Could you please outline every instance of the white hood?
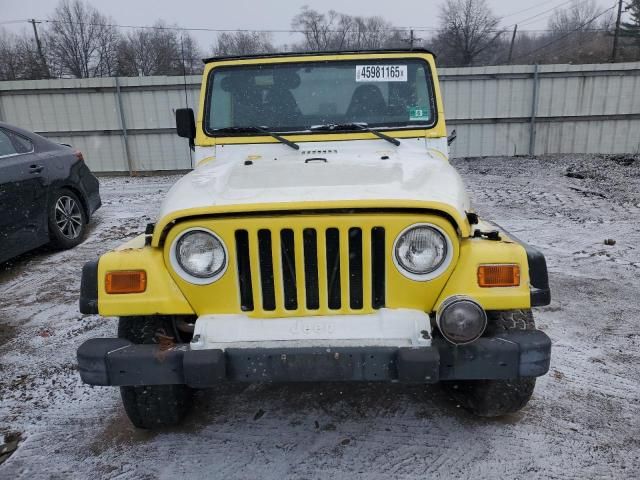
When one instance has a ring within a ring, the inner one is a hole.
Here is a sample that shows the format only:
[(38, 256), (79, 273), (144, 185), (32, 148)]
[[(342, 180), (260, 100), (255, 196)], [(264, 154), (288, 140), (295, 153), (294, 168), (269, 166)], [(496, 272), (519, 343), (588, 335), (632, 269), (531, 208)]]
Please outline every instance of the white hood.
[(469, 209), (469, 201), (458, 173), (441, 155), (427, 151), (425, 139), (404, 139), (398, 148), (382, 140), (333, 142), (329, 143), (302, 143), (298, 152), (282, 144), (234, 145), (217, 146), (215, 153), (216, 159), (197, 168), (178, 181), (169, 192), (161, 207), (159, 219), (181, 210), (201, 207), (272, 203), (369, 200), (435, 202), (451, 205), (463, 217)]

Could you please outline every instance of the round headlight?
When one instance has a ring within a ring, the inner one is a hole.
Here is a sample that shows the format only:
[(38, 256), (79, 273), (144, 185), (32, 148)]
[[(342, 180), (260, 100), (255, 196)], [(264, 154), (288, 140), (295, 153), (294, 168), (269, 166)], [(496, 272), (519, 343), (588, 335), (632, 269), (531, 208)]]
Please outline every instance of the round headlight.
[(400, 267), (410, 273), (416, 275), (425, 275), (433, 272), (443, 265), (448, 253), (448, 249), (447, 242), (444, 235), (438, 230), (430, 226), (424, 226), (421, 225), (412, 227), (405, 231), (398, 237), (395, 247), (395, 258)]
[(222, 273), (226, 266), (227, 261), (225, 249), (221, 241), (214, 235), (208, 231), (200, 230), (192, 230), (183, 234), (178, 240), (175, 245), (175, 258), (179, 266), (185, 273), (198, 279), (210, 279)]
[(455, 344), (463, 344), (472, 342), (480, 337), (486, 328), (487, 322), (487, 318), (486, 313), (483, 309), (476, 301), (471, 298), (463, 296), (453, 296), (448, 298), (443, 302), (438, 311), (436, 317), (436, 321), (440, 331), (447, 340)]

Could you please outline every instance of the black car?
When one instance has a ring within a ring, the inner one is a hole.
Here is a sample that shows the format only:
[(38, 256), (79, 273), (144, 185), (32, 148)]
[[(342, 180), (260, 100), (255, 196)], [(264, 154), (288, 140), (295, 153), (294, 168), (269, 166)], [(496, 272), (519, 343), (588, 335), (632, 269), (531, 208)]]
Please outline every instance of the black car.
[(31, 132), (0, 122), (0, 263), (27, 251), (48, 243), (57, 248), (68, 249), (82, 242), (91, 216), (101, 205), (98, 181), (84, 162), (82, 153), (66, 145), (59, 144)]

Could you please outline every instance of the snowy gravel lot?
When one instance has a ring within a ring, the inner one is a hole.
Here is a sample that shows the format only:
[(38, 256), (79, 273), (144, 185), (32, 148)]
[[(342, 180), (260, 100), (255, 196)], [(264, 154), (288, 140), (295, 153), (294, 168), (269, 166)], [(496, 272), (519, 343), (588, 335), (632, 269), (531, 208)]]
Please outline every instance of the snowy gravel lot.
[[(130, 479), (155, 478), (383, 478), (640, 478), (640, 158), (575, 156), (570, 157), (469, 159), (455, 161), (469, 187), (478, 211), (544, 251), (550, 268), (553, 303), (536, 311), (537, 324), (553, 339), (551, 371), (539, 380), (532, 402), (518, 415), (496, 420), (476, 419), (456, 406), (438, 386), (366, 385), (362, 384), (234, 386), (199, 392), (194, 411), (181, 428), (155, 433), (135, 430), (124, 416), (117, 389), (83, 386), (75, 368), (75, 350), (86, 338), (114, 335), (117, 320), (79, 314), (77, 304), (81, 265), (140, 232), (155, 215), (160, 199), (178, 177), (101, 178), (104, 205), (95, 217), (88, 239), (73, 251), (55, 252), (42, 249), (0, 266), (0, 442), (19, 440), (17, 451), (0, 465), (0, 478), (107, 478)], [(612, 247), (603, 243), (609, 238), (617, 241)]]

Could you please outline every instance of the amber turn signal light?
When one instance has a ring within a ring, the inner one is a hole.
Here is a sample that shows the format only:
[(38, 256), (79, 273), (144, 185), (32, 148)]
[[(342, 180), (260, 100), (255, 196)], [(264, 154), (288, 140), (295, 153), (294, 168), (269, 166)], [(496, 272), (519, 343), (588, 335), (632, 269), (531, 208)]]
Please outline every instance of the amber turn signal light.
[(140, 293), (145, 292), (147, 282), (145, 270), (137, 270), (135, 271), (116, 271), (108, 272), (105, 277), (105, 289), (107, 294), (117, 294)]
[(520, 285), (520, 270), (519, 265), (507, 264), (498, 264), (494, 265), (483, 265), (479, 266), (477, 274), (478, 278), (478, 283), (480, 287), (512, 287)]

